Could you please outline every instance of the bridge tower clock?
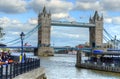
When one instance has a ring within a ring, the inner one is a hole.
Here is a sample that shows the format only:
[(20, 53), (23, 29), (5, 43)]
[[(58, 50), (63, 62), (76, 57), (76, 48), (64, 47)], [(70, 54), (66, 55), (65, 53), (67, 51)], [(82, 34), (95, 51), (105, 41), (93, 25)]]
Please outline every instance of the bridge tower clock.
[(51, 13), (49, 12), (48, 14), (46, 8), (44, 5), (43, 11), (38, 15), (38, 24), (40, 24), (40, 28), (38, 28), (38, 55), (41, 56), (49, 56), (53, 55), (54, 50), (52, 50), (54, 49), (50, 47), (50, 40), (51, 26)]
[(94, 47), (101, 48), (102, 47), (103, 41), (103, 16), (99, 16), (97, 11), (95, 11), (95, 13), (93, 17), (91, 17), (90, 16), (89, 23), (92, 23), (96, 25), (95, 27), (90, 27), (89, 30), (90, 34), (89, 32), (90, 36), (89, 34), (90, 38), (89, 40), (90, 44), (90, 47), (96, 48)]

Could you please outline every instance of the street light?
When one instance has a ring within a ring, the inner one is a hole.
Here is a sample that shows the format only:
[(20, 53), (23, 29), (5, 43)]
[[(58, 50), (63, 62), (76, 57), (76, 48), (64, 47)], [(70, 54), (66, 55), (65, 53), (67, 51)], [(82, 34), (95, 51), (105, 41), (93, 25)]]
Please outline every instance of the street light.
[(24, 34), (22, 31), (20, 35), (21, 41), (21, 49), (22, 61), (24, 61), (23, 58), (24, 58), (23, 55), (23, 42), (25, 34)]

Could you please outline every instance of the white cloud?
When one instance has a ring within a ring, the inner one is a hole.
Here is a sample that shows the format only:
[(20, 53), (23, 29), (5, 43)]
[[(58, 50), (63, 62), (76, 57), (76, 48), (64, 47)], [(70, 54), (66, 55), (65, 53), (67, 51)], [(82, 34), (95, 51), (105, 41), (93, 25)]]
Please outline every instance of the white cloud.
[(59, 20), (73, 22), (71, 21), (75, 21), (77, 20), (73, 17), (72, 17), (67, 13), (54, 13), (56, 14), (52, 14), (52, 18), (51, 16), (52, 20)]
[(120, 24), (120, 16), (116, 17), (111, 18), (113, 19), (113, 23), (116, 24)]
[(61, 0), (32, 0), (32, 2), (30, 4), (33, 9), (37, 12), (40, 12), (38, 11), (42, 10), (42, 9), (45, 5), (49, 11), (50, 9), (52, 13), (66, 12), (67, 12), (72, 9), (73, 5), (71, 2), (69, 2)]
[(93, 0), (95, 1), (76, 1), (76, 5), (75, 5), (74, 9), (79, 10), (102, 10), (102, 6), (101, 8), (100, 3), (101, 2), (97, 1)]
[(0, 12), (7, 13), (21, 13), (26, 11), (26, 7), (27, 5), (25, 1), (23, 0), (0, 0)]
[(29, 20), (28, 18), (28, 23), (31, 24), (36, 24), (37, 25), (38, 24), (38, 20), (35, 18), (30, 18)]
[(112, 18), (104, 18), (104, 23), (112, 23)]
[(18, 31), (19, 30), (20, 32), (23, 27), (21, 26), (25, 25), (18, 20), (16, 19), (11, 19), (7, 17), (2, 17), (1, 19), (0, 17), (0, 21), (1, 27), (2, 27), (6, 30), (9, 30)]
[(102, 0), (104, 1), (99, 1), (101, 2), (101, 6), (106, 10), (113, 11), (120, 11), (120, 7), (119, 3), (120, 5), (120, 0)]
[(52, 14), (52, 18), (53, 20), (58, 19), (63, 19), (68, 17), (70, 15), (67, 13), (54, 13), (56, 14)]
[(2, 17), (4, 18), (0, 18), (0, 25), (8, 24), (10, 21), (11, 20), (6, 17)]
[(15, 35), (19, 35), (21, 33), (17, 32), (11, 32), (11, 36), (12, 34)]
[[(35, 27), (36, 27), (37, 24), (35, 23), (34, 25), (34, 20), (31, 20), (31, 22), (27, 21), (26, 23), (22, 23), (22, 22), (16, 19), (12, 19), (5, 17), (1, 18), (0, 17), (0, 22), (1, 24), (2, 22), (1, 27), (3, 27), (3, 32), (5, 32), (5, 37), (4, 35), (5, 40), (4, 41), (5, 43), (13, 40), (20, 37), (20, 33), (23, 31), (25, 34), (29, 32)], [(35, 38), (36, 38), (36, 40), (34, 40), (34, 39), (30, 37), (31, 38), (27, 39), (28, 43), (30, 41), (34, 41), (32, 42), (37, 41), (37, 37), (36, 34), (37, 36), (37, 31), (36, 33), (37, 29), (36, 29), (35, 33), (34, 31), (33, 34), (32, 33), (29, 35), (26, 36), (31, 36), (31, 35)], [(30, 39), (32, 40), (29, 40)]]
[(69, 2), (61, 0), (32, 0), (30, 4), (31, 8), (36, 12), (38, 13), (42, 11), (42, 10), (45, 5), (47, 10), (49, 13), (49, 9), (52, 14), (52, 19), (54, 20), (58, 19), (58, 20), (62, 18), (62, 19), (68, 17), (69, 15), (69, 11), (72, 10), (73, 6), (73, 3), (71, 2)]
[(75, 5), (74, 9), (79, 10), (92, 10), (105, 11), (120, 11), (120, 7), (119, 9), (120, 5), (119, 6), (120, 2), (119, 0), (77, 0), (76, 3), (76, 7)]
[(20, 21), (18, 20), (13, 19), (12, 21), (11, 19), (11, 23), (14, 24), (20, 24)]
[(108, 17), (104, 18), (104, 23), (115, 24), (120, 24), (120, 17), (118, 16), (114, 17), (112, 17), (106, 18)]

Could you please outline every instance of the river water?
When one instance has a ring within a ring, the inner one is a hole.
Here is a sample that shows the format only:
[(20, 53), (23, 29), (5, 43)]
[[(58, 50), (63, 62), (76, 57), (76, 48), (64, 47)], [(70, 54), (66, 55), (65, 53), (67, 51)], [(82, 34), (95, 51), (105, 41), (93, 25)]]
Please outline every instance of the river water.
[(41, 57), (41, 66), (44, 67), (45, 67), (45, 68), (47, 79), (120, 79), (120, 73), (116, 73), (108, 72), (93, 70), (80, 68), (76, 68), (75, 65), (76, 61), (76, 57), (75, 55), (61, 54), (55, 54), (55, 56), (51, 57)]

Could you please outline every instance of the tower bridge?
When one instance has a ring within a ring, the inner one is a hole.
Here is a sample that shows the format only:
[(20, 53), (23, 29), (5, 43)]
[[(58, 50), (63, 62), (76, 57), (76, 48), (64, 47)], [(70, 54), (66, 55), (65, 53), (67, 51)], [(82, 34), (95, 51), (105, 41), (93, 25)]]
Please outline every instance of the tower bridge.
[(54, 55), (54, 50), (51, 46), (50, 48), (50, 38), (51, 30), (51, 26), (61, 26), (74, 27), (78, 27), (89, 28), (89, 37), (90, 47), (102, 47), (103, 41), (103, 16), (99, 16), (97, 11), (96, 10), (94, 16), (89, 18), (89, 23), (72, 22), (60, 21), (51, 21), (51, 15), (50, 11), (49, 13), (47, 12), (45, 7), (44, 7), (42, 12), (40, 14), (39, 12), (38, 19), (38, 24), (42, 25), (38, 28), (38, 54), (39, 56), (48, 55)]

